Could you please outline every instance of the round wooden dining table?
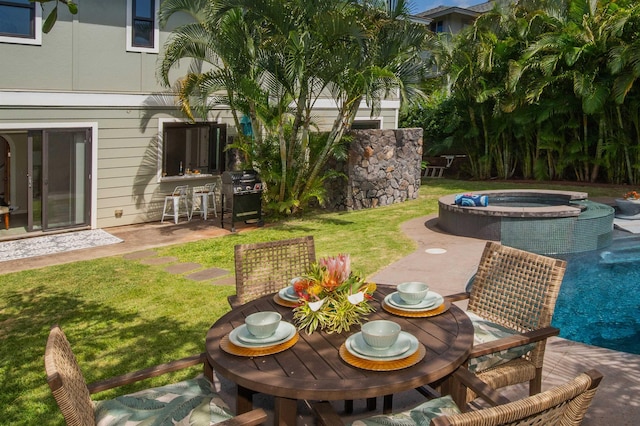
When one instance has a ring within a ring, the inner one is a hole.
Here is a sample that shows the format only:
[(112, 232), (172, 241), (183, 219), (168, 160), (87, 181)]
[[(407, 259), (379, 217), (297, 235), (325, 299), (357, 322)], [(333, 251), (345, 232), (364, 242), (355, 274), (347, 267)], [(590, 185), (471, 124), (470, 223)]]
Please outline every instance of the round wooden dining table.
[(299, 330), (297, 342), (289, 348), (274, 354), (262, 356), (241, 356), (228, 353), (221, 344), (233, 329), (244, 324), (244, 318), (252, 313), (262, 311), (276, 311), (282, 314), (283, 321), (293, 323), (293, 309), (276, 303), (274, 295), (265, 296), (233, 309), (215, 322), (206, 335), (206, 351), (209, 364), (216, 372), (237, 385), (236, 413), (240, 414), (253, 409), (252, 394), (264, 393), (275, 397), (274, 414), (275, 424), (294, 426), (297, 415), (297, 400), (349, 400), (390, 395), (440, 381), (445, 378), (465, 362), (473, 345), (473, 327), (467, 315), (458, 307), (445, 300), (448, 310), (438, 315), (427, 317), (405, 317), (392, 314), (383, 309), (382, 302), (385, 296), (395, 291), (395, 287), (379, 284), (372, 302), (377, 309), (366, 320), (387, 319), (397, 322), (403, 330), (416, 337), (426, 350), (422, 359), (409, 367), (388, 371), (374, 371), (347, 363), (340, 355), (340, 348), (349, 336), (359, 331), (360, 327), (356, 326), (347, 332), (330, 334), (319, 331), (309, 334)]

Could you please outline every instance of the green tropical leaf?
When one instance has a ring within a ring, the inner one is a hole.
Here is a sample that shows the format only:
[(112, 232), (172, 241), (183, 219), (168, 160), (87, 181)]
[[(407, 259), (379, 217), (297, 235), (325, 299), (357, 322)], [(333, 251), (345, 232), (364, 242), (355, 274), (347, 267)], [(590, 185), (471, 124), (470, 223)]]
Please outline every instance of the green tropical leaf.
[(57, 5), (56, 5), (47, 17), (44, 23), (43, 24), (42, 30), (45, 34), (50, 32), (57, 20), (57, 9), (58, 11)]

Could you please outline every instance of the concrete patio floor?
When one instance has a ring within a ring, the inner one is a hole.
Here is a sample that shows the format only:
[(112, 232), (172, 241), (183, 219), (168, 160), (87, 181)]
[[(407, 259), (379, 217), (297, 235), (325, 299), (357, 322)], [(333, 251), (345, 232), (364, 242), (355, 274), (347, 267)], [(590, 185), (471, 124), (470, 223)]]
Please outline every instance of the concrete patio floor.
[[(605, 376), (583, 425), (590, 426), (605, 424), (616, 425), (635, 425), (640, 423), (640, 356), (587, 345), (560, 338), (553, 338), (547, 345), (543, 382), (543, 390), (566, 381), (583, 371), (596, 367)], [(418, 244), (414, 252), (392, 264), (383, 267), (369, 278), (376, 282), (395, 284), (405, 281), (418, 280), (428, 282), (432, 289), (444, 295), (462, 291), (476, 268), (486, 241), (449, 235), (438, 230), (436, 216), (425, 216), (402, 224), (403, 231)], [(109, 233), (123, 239), (124, 243), (45, 256), (0, 263), (0, 274), (95, 258), (128, 254), (131, 259), (136, 256), (131, 254), (155, 248), (225, 235), (230, 233), (218, 227), (219, 221), (194, 220), (176, 225), (153, 223), (104, 229)], [(402, 410), (423, 401), (422, 396), (414, 391), (397, 394), (394, 398), (394, 410)], [(302, 401), (299, 405), (298, 425), (314, 424), (313, 418)], [(516, 386), (503, 392), (513, 400), (527, 395), (526, 386)], [(222, 396), (231, 403), (233, 398), (233, 384), (221, 379)], [(354, 414), (345, 420), (367, 415), (363, 401), (356, 400)], [(272, 398), (258, 395), (256, 405), (272, 411)], [(238, 227), (240, 232), (253, 229), (253, 225)], [(336, 403), (336, 409), (340, 411), (342, 404)]]
[[(605, 424), (616, 425), (640, 425), (640, 355), (631, 354), (583, 344), (557, 337), (550, 340), (547, 344), (543, 374), (543, 390), (567, 381), (583, 371), (594, 368), (603, 374), (604, 378), (582, 425), (592, 426)], [(435, 291), (446, 294), (462, 291), (473, 274), (476, 268), (485, 244), (483, 240), (452, 236), (438, 230), (436, 216), (415, 219), (402, 225), (403, 231), (418, 243), (418, 248), (411, 254), (381, 270), (372, 277), (374, 281), (396, 283), (413, 280), (427, 281)], [(515, 399), (527, 396), (527, 389), (524, 385), (504, 389), (504, 394), (511, 399)], [(427, 250), (439, 247), (447, 252), (442, 254), (428, 254)]]

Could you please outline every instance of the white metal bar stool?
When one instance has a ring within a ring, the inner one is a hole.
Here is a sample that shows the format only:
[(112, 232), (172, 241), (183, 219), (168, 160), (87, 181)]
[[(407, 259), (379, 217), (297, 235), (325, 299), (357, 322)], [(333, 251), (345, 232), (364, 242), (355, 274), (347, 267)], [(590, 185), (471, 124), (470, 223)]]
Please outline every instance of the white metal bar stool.
[(206, 198), (206, 203), (208, 208), (209, 203), (209, 199), (211, 200), (214, 216), (215, 217), (217, 217), (217, 203), (216, 190), (217, 184), (215, 183), (208, 183), (204, 185), (205, 191), (207, 195)]
[(165, 198), (161, 223), (164, 223), (164, 218), (168, 216), (174, 218), (174, 223), (178, 224), (178, 219), (181, 214), (180, 207), (184, 205), (184, 213), (190, 221), (191, 217), (190, 210), (188, 204), (188, 199), (189, 185), (178, 185), (170, 195), (165, 196)]
[(196, 186), (191, 189), (191, 199), (190, 220), (195, 212), (199, 212), (201, 217), (203, 217), (207, 221), (208, 193), (204, 186)]

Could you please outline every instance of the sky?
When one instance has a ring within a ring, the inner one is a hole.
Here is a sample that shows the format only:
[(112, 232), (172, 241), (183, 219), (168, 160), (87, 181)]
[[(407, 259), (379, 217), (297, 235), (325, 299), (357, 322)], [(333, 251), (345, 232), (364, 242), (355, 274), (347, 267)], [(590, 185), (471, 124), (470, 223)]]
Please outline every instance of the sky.
[(479, 4), (484, 2), (484, 0), (408, 0), (412, 6), (412, 13), (418, 13), (439, 6), (453, 6), (466, 7), (472, 5)]

